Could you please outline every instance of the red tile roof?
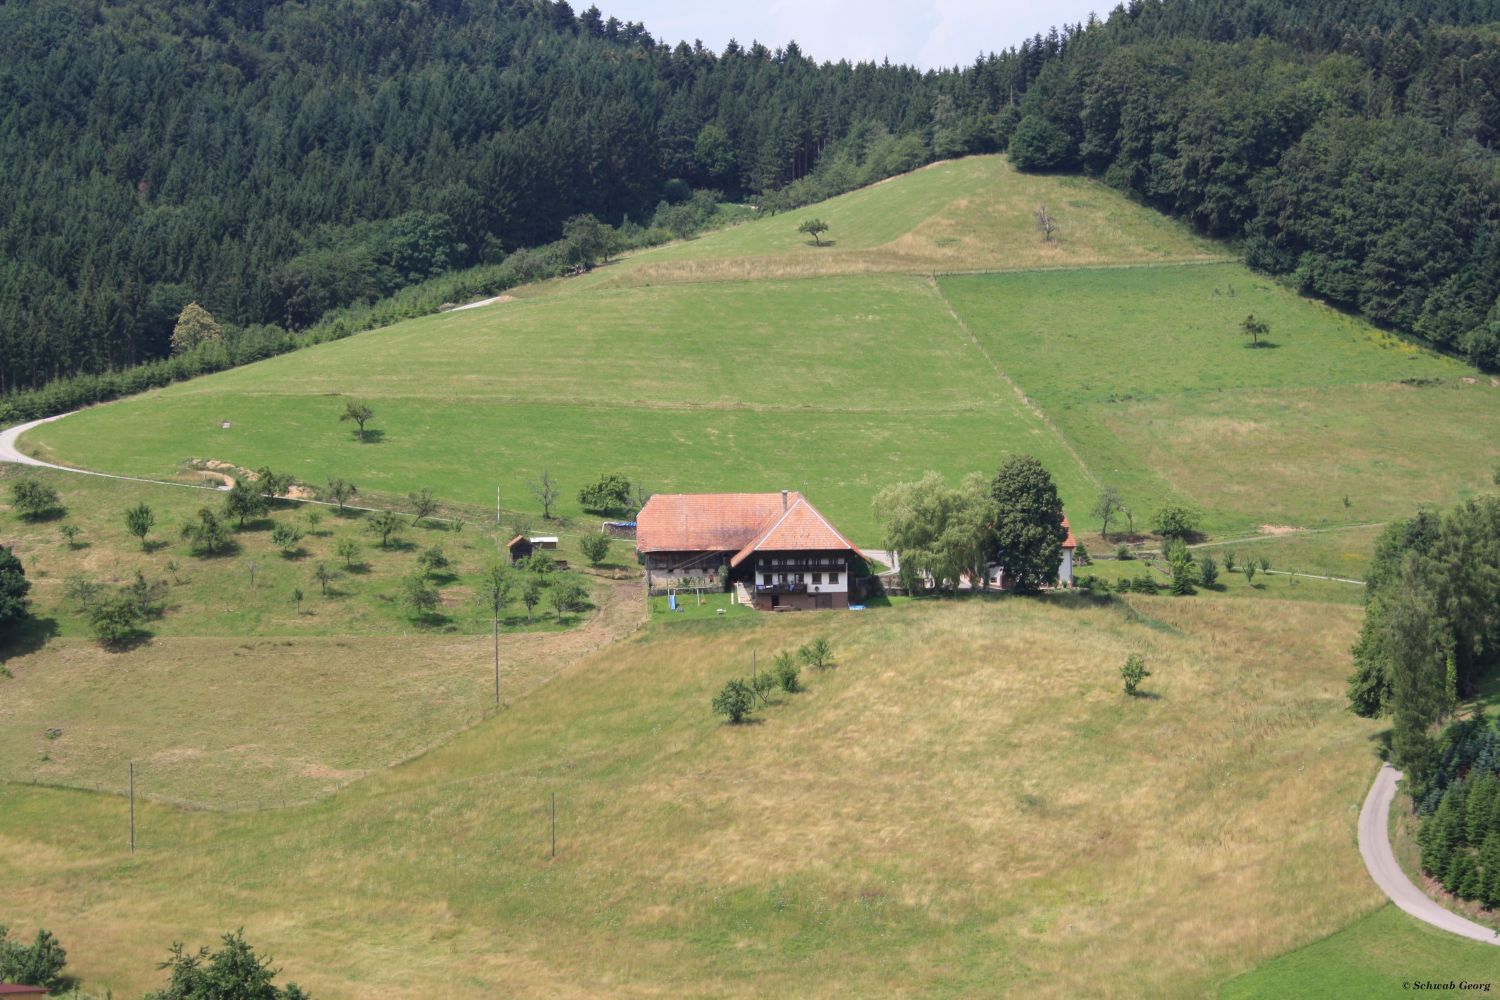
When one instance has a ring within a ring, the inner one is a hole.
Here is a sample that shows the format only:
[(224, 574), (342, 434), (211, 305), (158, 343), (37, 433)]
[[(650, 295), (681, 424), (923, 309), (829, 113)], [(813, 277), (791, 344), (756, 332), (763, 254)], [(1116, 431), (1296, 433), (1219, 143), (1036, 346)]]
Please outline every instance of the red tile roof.
[(1065, 540), (1062, 544), (1062, 548), (1069, 549), (1076, 548), (1077, 542), (1071, 530), (1068, 517), (1064, 514), (1062, 521), (1062, 526), (1067, 532), (1067, 536)]
[(759, 550), (859, 550), (829, 523), (799, 492), (786, 493), (701, 494), (660, 494), (652, 496), (637, 518), (637, 550), (642, 553), (659, 552), (738, 552), (731, 564), (736, 565), (751, 552)]
[(0, 983), (0, 996), (48, 996), (48, 990), (40, 986)]
[(828, 522), (826, 518), (804, 499), (799, 497), (785, 512), (743, 547), (731, 560), (731, 566), (737, 566), (752, 553), (758, 551), (853, 551), (863, 558), (859, 549)]

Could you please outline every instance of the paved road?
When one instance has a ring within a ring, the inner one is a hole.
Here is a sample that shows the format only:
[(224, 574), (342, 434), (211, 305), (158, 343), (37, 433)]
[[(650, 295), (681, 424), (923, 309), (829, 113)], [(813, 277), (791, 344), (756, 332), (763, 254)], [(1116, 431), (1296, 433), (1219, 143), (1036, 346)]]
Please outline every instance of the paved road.
[(1445, 909), (1429, 897), (1409, 879), (1396, 860), (1390, 842), (1388, 824), (1390, 810), (1400, 773), (1387, 764), (1383, 764), (1361, 810), (1358, 829), (1359, 848), (1366, 866), (1377, 885), (1401, 909), (1416, 918), (1441, 929), (1475, 940), (1500, 945), (1500, 934)]

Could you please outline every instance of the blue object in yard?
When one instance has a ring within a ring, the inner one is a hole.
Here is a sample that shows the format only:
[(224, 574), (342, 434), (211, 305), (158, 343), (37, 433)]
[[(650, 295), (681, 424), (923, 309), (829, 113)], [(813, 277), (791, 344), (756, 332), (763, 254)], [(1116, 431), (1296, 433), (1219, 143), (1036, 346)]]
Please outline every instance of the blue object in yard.
[(678, 611), (678, 606), (676, 594), (669, 595), (669, 607), (671, 611)]
[(866, 607), (862, 605), (850, 605), (847, 610), (854, 611), (861, 611), (866, 610)]

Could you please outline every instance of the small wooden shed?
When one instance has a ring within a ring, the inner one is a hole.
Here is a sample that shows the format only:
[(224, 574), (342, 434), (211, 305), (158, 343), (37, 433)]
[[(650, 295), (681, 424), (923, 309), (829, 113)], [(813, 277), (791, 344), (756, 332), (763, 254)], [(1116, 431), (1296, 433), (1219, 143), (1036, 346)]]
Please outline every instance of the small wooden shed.
[(531, 556), (534, 551), (541, 550), (556, 550), (558, 546), (558, 538), (554, 536), (527, 536), (523, 534), (516, 536), (506, 544), (513, 564)]

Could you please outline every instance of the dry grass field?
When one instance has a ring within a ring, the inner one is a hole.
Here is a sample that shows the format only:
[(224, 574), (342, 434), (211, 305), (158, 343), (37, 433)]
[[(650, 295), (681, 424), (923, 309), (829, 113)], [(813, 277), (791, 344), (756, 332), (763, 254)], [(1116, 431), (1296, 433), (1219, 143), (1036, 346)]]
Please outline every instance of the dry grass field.
[[(1247, 601), (1132, 599), (1129, 605), (1018, 601), (911, 603), (877, 614), (664, 625), (585, 659), (453, 743), (314, 806), (231, 816), (142, 808), (138, 854), (126, 852), (124, 802), (115, 797), (7, 786), (0, 815), (0, 884), (16, 926), (44, 921), (70, 943), (76, 970), (96, 989), (140, 990), (154, 983), (150, 960), (172, 938), (196, 940), (238, 924), (318, 997), (891, 995), (1200, 996), (1260, 961), (1333, 932), (1379, 903), (1352, 847), (1353, 820), (1374, 762), (1372, 728), (1343, 709), (1343, 654), (1356, 629), (1358, 611), (1284, 602), (1273, 616)], [(706, 711), (710, 694), (729, 676), (820, 631), (832, 638), (838, 665), (746, 727), (723, 727)], [(1121, 694), (1117, 665), (1133, 651), (1145, 652), (1152, 670), (1142, 698)], [(558, 793), (559, 854), (549, 858), (548, 801)]]

